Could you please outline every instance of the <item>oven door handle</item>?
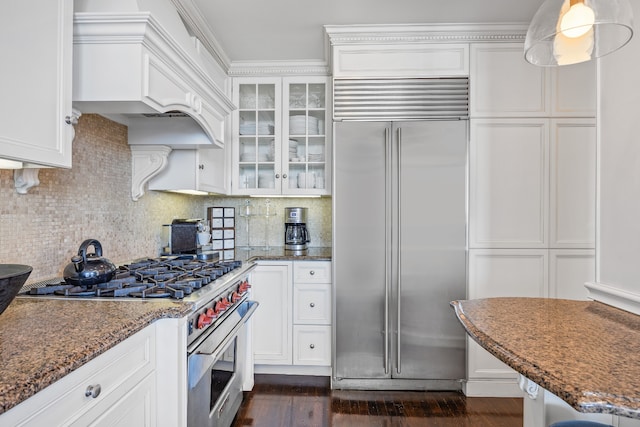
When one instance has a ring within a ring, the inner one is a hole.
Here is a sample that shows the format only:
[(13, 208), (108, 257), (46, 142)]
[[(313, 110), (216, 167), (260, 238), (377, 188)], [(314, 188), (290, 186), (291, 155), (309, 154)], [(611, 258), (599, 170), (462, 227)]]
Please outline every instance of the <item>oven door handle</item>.
[(228, 343), (235, 338), (239, 331), (252, 315), (257, 308), (259, 303), (255, 301), (248, 301), (249, 307), (240, 320), (221, 342), (216, 346), (214, 351), (210, 353), (205, 353), (197, 352), (188, 357), (188, 377), (189, 389), (193, 389), (210, 369), (218, 359), (220, 354), (225, 350)]

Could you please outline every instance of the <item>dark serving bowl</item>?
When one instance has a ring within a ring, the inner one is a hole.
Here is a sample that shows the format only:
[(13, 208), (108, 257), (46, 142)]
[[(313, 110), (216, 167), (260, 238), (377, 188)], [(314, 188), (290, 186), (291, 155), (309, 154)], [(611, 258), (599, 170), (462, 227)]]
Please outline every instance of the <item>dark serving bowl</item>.
[(32, 271), (32, 267), (27, 265), (11, 264), (0, 264), (0, 314), (5, 311), (5, 310), (14, 299)]

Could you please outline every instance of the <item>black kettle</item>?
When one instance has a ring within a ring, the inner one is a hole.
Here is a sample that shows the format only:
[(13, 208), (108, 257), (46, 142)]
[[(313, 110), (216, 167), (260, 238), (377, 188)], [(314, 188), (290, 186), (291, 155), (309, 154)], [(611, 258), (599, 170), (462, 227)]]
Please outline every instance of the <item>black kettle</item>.
[[(87, 239), (79, 246), (78, 255), (71, 257), (71, 263), (66, 266), (63, 273), (63, 276), (66, 283), (76, 286), (87, 287), (110, 281), (113, 277), (116, 271), (116, 266), (106, 258), (102, 258), (102, 247), (99, 241), (92, 239)], [(94, 249), (94, 253), (87, 254), (87, 250), (92, 245)]]

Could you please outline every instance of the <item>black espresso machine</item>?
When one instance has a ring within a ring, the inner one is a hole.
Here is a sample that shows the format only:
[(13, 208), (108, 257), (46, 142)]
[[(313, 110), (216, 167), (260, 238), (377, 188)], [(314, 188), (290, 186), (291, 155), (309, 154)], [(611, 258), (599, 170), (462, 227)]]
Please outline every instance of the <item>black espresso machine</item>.
[(198, 234), (205, 230), (206, 222), (202, 219), (174, 219), (170, 225), (168, 224), (164, 226), (164, 235), (163, 240), (169, 244), (163, 247), (162, 255), (193, 255), (197, 258), (203, 260), (211, 260), (216, 257), (219, 259), (219, 252), (206, 249), (206, 245), (201, 245), (198, 240)]
[(303, 252), (308, 249), (308, 243), (310, 242), (309, 235), (306, 225), (307, 221), (307, 208), (291, 207), (287, 207), (285, 210), (285, 230), (284, 237), (285, 251)]

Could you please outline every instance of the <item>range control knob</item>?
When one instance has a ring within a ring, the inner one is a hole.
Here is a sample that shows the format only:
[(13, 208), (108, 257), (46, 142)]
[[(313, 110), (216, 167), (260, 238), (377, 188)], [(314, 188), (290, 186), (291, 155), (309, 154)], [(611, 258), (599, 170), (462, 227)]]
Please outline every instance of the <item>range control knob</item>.
[(212, 318), (206, 315), (208, 314), (204, 313), (201, 313), (198, 318), (197, 325), (197, 329), (202, 329), (212, 323)]

